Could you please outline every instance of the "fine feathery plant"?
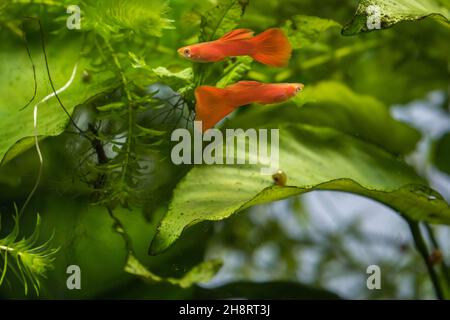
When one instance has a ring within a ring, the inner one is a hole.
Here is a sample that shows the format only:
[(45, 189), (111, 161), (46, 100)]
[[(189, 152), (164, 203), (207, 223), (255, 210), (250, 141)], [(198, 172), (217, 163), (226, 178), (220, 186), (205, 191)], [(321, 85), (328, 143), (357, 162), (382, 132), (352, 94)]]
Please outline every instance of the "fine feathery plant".
[[(161, 18), (166, 15), (167, 7), (163, 4), (151, 8), (140, 0), (131, 2), (106, 12), (95, 10), (97, 5), (88, 5), (85, 10), (86, 20), (85, 29), (89, 32), (82, 56), (96, 58), (90, 62), (89, 71), (93, 74), (104, 72), (114, 74), (114, 85), (111, 91), (106, 94), (100, 95), (85, 105), (97, 115), (95, 121), (89, 124), (87, 135), (91, 138), (91, 147), (80, 169), (83, 180), (93, 187), (95, 203), (113, 208), (117, 206), (130, 207), (141, 205), (149, 195), (149, 189), (157, 189), (159, 185), (155, 181), (155, 167), (161, 164), (168, 155), (167, 146), (168, 134), (177, 127), (192, 127), (194, 103), (194, 88), (202, 83), (223, 87), (242, 79), (250, 69), (251, 59), (247, 57), (242, 57), (211, 66), (188, 68), (178, 72), (173, 72), (162, 66), (155, 68), (143, 58), (150, 51), (156, 51), (158, 42), (152, 43), (148, 38), (160, 36), (149, 31), (131, 18), (137, 6), (142, 15), (152, 17), (151, 21), (161, 30), (171, 28), (171, 19), (155, 18), (154, 10), (158, 10)], [(201, 15), (200, 39), (217, 37), (236, 26), (246, 7), (247, 1), (225, 1), (219, 7), (205, 15)], [(103, 24), (95, 24), (98, 19)], [(137, 51), (128, 51), (133, 47)], [(98, 15), (97, 19), (91, 18)]]
[[(41, 218), (37, 214), (36, 222), (34, 230), (30, 236), (20, 238), (19, 216), (16, 208), (16, 214), (14, 218), (14, 226), (11, 232), (5, 237), (0, 239), (0, 255), (1, 261), (0, 282), (0, 286), (7, 281), (6, 275), (10, 272), (15, 275), (24, 287), (25, 294), (28, 295), (31, 287), (35, 292), (38, 296), (41, 285), (41, 278), (45, 278), (47, 271), (52, 268), (54, 257), (59, 249), (50, 247), (50, 243), (53, 237), (43, 243), (39, 244), (39, 230), (41, 222)], [(0, 224), (0, 232), (1, 230), (1, 222)]]

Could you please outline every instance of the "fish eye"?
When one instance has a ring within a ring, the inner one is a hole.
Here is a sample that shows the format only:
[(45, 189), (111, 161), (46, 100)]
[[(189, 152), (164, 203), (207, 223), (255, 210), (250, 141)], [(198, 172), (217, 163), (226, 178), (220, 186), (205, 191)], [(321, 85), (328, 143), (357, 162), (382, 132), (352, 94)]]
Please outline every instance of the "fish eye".
[(296, 86), (296, 87), (295, 91), (298, 92), (302, 91), (302, 87), (300, 86)]
[(189, 48), (185, 48), (187, 49), (184, 49), (184, 54), (186, 57), (190, 57), (191, 56), (191, 52)]

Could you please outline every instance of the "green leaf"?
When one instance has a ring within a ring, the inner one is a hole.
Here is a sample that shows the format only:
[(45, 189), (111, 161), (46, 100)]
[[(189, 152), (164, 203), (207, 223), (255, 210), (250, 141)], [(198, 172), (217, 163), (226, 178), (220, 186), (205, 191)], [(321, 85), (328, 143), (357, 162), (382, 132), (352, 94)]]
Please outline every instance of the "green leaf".
[(313, 190), (338, 190), (357, 194), (372, 198), (415, 220), (424, 220), (429, 222), (450, 224), (450, 207), (439, 194), (428, 188), (423, 180), (408, 166), (402, 161), (374, 145), (365, 142), (331, 128), (315, 127), (308, 125), (289, 125), (280, 127), (280, 168), (287, 176), (286, 187), (276, 186), (271, 176), (260, 175), (260, 165), (203, 165), (194, 167), (176, 187), (168, 212), (161, 222), (150, 248), (150, 254), (158, 254), (170, 247), (180, 236), (184, 229), (194, 224), (207, 220), (213, 221), (222, 220), (248, 207), (281, 199)]
[(249, 4), (249, 0), (218, 0), (216, 5), (211, 10), (207, 10), (205, 15), (202, 15), (200, 27), (200, 42), (210, 41), (218, 38), (236, 27), (238, 22), (244, 13), (247, 5)]
[(293, 49), (302, 49), (312, 45), (328, 30), (332, 28), (341, 28), (341, 25), (333, 20), (325, 19), (313, 16), (297, 15), (288, 20), (283, 27), (283, 29), (287, 35), (289, 39)]
[(164, 67), (159, 67), (152, 70), (158, 78), (165, 84), (169, 86), (174, 90), (178, 90), (189, 85), (193, 80), (193, 72), (192, 68), (187, 68), (181, 71), (175, 73), (171, 71)]
[(237, 82), (243, 78), (250, 70), (253, 59), (249, 57), (237, 57), (235, 62), (232, 63), (225, 68), (219, 81), (216, 83), (216, 87), (223, 88), (227, 86)]
[(144, 266), (143, 266), (135, 256), (129, 253), (124, 270), (129, 273), (135, 275), (139, 276), (143, 278), (148, 281), (154, 282), (158, 282), (162, 280), (163, 279), (150, 271)]
[(171, 29), (173, 21), (167, 18), (168, 7), (166, 1), (154, 0), (150, 1), (146, 0), (129, 0), (125, 1), (119, 0), (102, 0), (98, 1), (87, 1), (82, 8), (84, 13), (84, 17), (81, 22), (84, 30), (92, 30), (100, 34), (105, 38), (108, 39), (117, 34), (129, 31), (139, 34), (150, 36), (161, 37), (163, 29)]
[(202, 283), (210, 281), (217, 273), (223, 264), (221, 260), (212, 260), (206, 261), (194, 267), (181, 278), (164, 278), (156, 275), (150, 271), (137, 260), (131, 253), (128, 257), (125, 269), (126, 272), (136, 275), (151, 283), (156, 282), (167, 282), (181, 287), (182, 288), (187, 288), (197, 283)]
[[(353, 35), (362, 32), (366, 32), (375, 30), (388, 28), (402, 21), (413, 21), (422, 19), (431, 16), (439, 18), (447, 23), (450, 18), (450, 13), (449, 8), (444, 7), (434, 0), (361, 0), (356, 11), (354, 18), (344, 27), (342, 31), (344, 35)], [(379, 18), (380, 25), (373, 24), (372, 22)], [(369, 23), (370, 29), (368, 27)]]
[(283, 281), (263, 282), (260, 283), (256, 282), (241, 281), (226, 284), (222, 286), (209, 289), (197, 287), (194, 292), (195, 299), (236, 299), (240, 298), (249, 299), (306, 299), (320, 299), (335, 300), (340, 299), (339, 296), (334, 293), (328, 291), (303, 284), (294, 282)]
[(165, 131), (157, 130), (149, 128), (144, 127), (139, 125), (135, 125), (139, 132), (138, 135), (147, 136), (163, 136), (167, 134), (167, 132)]
[(223, 264), (222, 260), (218, 259), (209, 260), (202, 263), (194, 267), (189, 271), (180, 279), (172, 279), (170, 282), (173, 284), (178, 284), (180, 287), (185, 288), (189, 287), (197, 283), (205, 283), (211, 280), (217, 273)]
[[(48, 278), (43, 283), (46, 289), (41, 291), (41, 299), (92, 299), (101, 297), (107, 297), (106, 292), (119, 292), (121, 288), (130, 286), (134, 288), (139, 278), (124, 271), (124, 265), (127, 260), (128, 252), (124, 246), (123, 238), (113, 230), (113, 222), (104, 207), (92, 205), (85, 196), (72, 199), (49, 192), (43, 195), (45, 202), (40, 208), (46, 213), (41, 230), (43, 239), (49, 238), (55, 230), (53, 243), (57, 243), (61, 248), (54, 262), (55, 269), (47, 273)], [(142, 213), (141, 208), (125, 209), (119, 207), (113, 212), (121, 221), (131, 240), (134, 249), (133, 254), (145, 267), (154, 272), (160, 272), (173, 277), (185, 277), (186, 271), (202, 263), (205, 251), (211, 232), (205, 232), (205, 228), (192, 228), (183, 241), (166, 255), (151, 258), (147, 254), (149, 237), (153, 234), (156, 228), (154, 224), (159, 218), (152, 216), (155, 222), (149, 222)], [(61, 275), (66, 275), (67, 266), (72, 264), (80, 266), (82, 274), (82, 290), (67, 290), (65, 278), (61, 282)], [(6, 282), (1, 293), (3, 298), (23, 298), (22, 294), (8, 289)], [(142, 281), (142, 286), (152, 288)], [(167, 282), (157, 282), (165, 287)], [(13, 288), (17, 283), (10, 281)], [(177, 290), (177, 286), (173, 286), (173, 290)], [(0, 258), (0, 268), (3, 266)], [(188, 256), (183, 253), (190, 252)], [(12, 276), (9, 280), (15, 280)]]
[[(0, 52), (0, 106), (0, 126), (2, 130), (2, 139), (0, 139), (0, 162), (4, 163), (33, 145), (32, 138), (35, 133), (33, 125), (33, 106), (53, 92), (47, 76), (44, 58), (39, 41), (30, 46), (31, 55), (36, 68), (37, 88), (36, 97), (26, 109), (20, 110), (33, 96), (34, 86), (32, 65), (23, 44), (18, 44), (10, 38), (10, 34), (3, 29), (0, 34), (3, 43)], [(46, 44), (50, 72), (56, 91), (64, 86), (69, 80), (77, 65), (74, 79), (67, 89), (58, 95), (68, 112), (72, 113), (75, 107), (83, 103), (93, 96), (106, 91), (115, 86), (115, 82), (104, 82), (114, 75), (108, 72), (93, 72), (91, 82), (83, 81), (82, 73), (89, 68), (89, 63), (86, 59), (78, 57), (81, 49), (81, 39), (75, 35), (70, 40), (62, 42), (50, 37)], [(70, 120), (62, 109), (56, 98), (52, 97), (38, 106), (37, 133), (41, 137), (60, 135)], [(12, 153), (4, 159), (7, 151), (18, 142)], [(17, 46), (22, 49), (17, 50)]]
[(290, 104), (258, 107), (252, 108), (247, 112), (228, 123), (227, 127), (242, 128), (248, 128), (249, 123), (254, 127), (277, 127), (281, 124), (290, 123), (301, 123), (333, 128), (379, 146), (388, 151), (395, 154), (405, 154), (411, 152), (415, 147), (420, 138), (419, 132), (392, 118), (389, 113), (389, 108), (373, 97), (357, 94), (343, 84), (338, 82), (325, 81), (315, 85), (305, 86), (305, 90), (292, 101), (301, 108), (296, 108)]
[(105, 112), (109, 111), (120, 110), (125, 106), (125, 103), (123, 102), (113, 102), (115, 103), (110, 103), (105, 105), (96, 107), (97, 110)]
[(450, 175), (450, 132), (447, 132), (435, 142), (433, 150), (432, 158), (435, 165), (438, 169)]

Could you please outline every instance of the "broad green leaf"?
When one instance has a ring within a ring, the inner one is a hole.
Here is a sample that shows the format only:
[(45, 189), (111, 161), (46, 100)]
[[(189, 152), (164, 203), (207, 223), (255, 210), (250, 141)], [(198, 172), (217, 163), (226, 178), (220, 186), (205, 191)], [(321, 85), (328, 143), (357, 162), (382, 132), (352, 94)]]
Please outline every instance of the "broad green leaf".
[(215, 276), (222, 266), (223, 264), (222, 260), (216, 259), (212, 260), (208, 260), (196, 266), (187, 272), (186, 275), (179, 279), (172, 279), (170, 282), (173, 284), (177, 284), (183, 288), (189, 287), (197, 283), (205, 283), (211, 280)]
[[(0, 139), (0, 162), (4, 162), (5, 153), (14, 145), (18, 143), (13, 152), (7, 159), (10, 159), (33, 145), (32, 138), (35, 134), (33, 126), (33, 107), (47, 96), (53, 93), (47, 74), (44, 58), (39, 41), (30, 46), (31, 55), (36, 68), (37, 90), (36, 97), (25, 110), (21, 110), (33, 96), (34, 88), (33, 69), (24, 44), (11, 39), (11, 34), (4, 29), (0, 33), (0, 38), (2, 42), (2, 49), (0, 53), (0, 125), (2, 129), (2, 139)], [(89, 69), (89, 63), (85, 58), (80, 58), (81, 40), (77, 35), (73, 35), (70, 40), (59, 41), (53, 38), (47, 39), (46, 45), (50, 72), (56, 91), (66, 85), (74, 71), (75, 77), (66, 90), (58, 95), (68, 112), (72, 112), (76, 106), (82, 104), (90, 98), (115, 86), (114, 82), (105, 82), (105, 80), (112, 78), (114, 74), (107, 72), (94, 72), (91, 81), (83, 81), (82, 75), (83, 71)], [(52, 97), (38, 106), (37, 132), (40, 137), (59, 135), (63, 131), (70, 120), (59, 104), (56, 98)]]
[(325, 19), (313, 16), (297, 15), (288, 20), (283, 27), (283, 29), (287, 35), (289, 39), (293, 49), (302, 49), (312, 45), (320, 38), (323, 33), (332, 28), (341, 28), (341, 25), (333, 20)]
[(344, 35), (351, 35), (359, 33), (388, 28), (402, 21), (410, 21), (419, 20), (431, 16), (437, 17), (448, 23), (450, 16), (449, 8), (444, 7), (434, 0), (361, 0), (356, 11), (354, 18), (345, 26), (342, 31)]
[(284, 281), (262, 282), (256, 282), (240, 281), (226, 284), (222, 286), (208, 289), (209, 288), (204, 288), (196, 287), (194, 291), (194, 298), (199, 299), (235, 299), (239, 298), (250, 299), (307, 299), (320, 299), (335, 300), (341, 298), (336, 294), (323, 289), (317, 288), (300, 283)]
[(236, 82), (242, 79), (250, 70), (253, 59), (249, 57), (238, 57), (235, 62), (232, 63), (225, 68), (222, 75), (221, 79), (216, 83), (216, 87), (223, 88)]
[(84, 16), (81, 22), (84, 30), (92, 30), (100, 34), (105, 38), (109, 38), (119, 33), (128, 31), (136, 33), (140, 33), (149, 36), (161, 37), (163, 29), (171, 29), (173, 21), (167, 18), (168, 7), (167, 2), (160, 0), (129, 0), (125, 1), (119, 0), (106, 0), (94, 1), (90, 0), (85, 2), (81, 7), (83, 11)]
[(127, 258), (126, 264), (124, 270), (129, 273), (135, 275), (139, 276), (143, 278), (147, 281), (156, 282), (158, 282), (162, 280), (162, 278), (153, 273), (140, 263), (140, 262), (134, 255), (130, 254), (129, 254)]
[(160, 80), (165, 84), (169, 86), (174, 90), (177, 90), (181, 88), (185, 87), (191, 83), (193, 79), (193, 72), (192, 68), (187, 68), (181, 71), (175, 73), (171, 71), (164, 67), (159, 67), (152, 70)]
[[(259, 70), (266, 78), (261, 80), (268, 82), (284, 82), (299, 81), (308, 84), (326, 79), (331, 79), (343, 81), (359, 92), (374, 96), (388, 104), (404, 104), (415, 99), (421, 99), (429, 92), (435, 90), (445, 90), (448, 82), (447, 62), (448, 42), (441, 40), (449, 37), (450, 28), (443, 28), (430, 18), (418, 23), (403, 23), (382, 32), (371, 33), (358, 37), (342, 37), (340, 30), (333, 27), (322, 33), (317, 41), (294, 52), (289, 69), (280, 71), (280, 75), (289, 75), (285, 78), (277, 76), (267, 77), (270, 70)], [(290, 42), (295, 44), (295, 38), (291, 37)], [(253, 76), (255, 70), (251, 70)]]
[(284, 187), (275, 185), (271, 175), (261, 175), (259, 165), (202, 165), (194, 167), (176, 187), (168, 212), (161, 222), (150, 248), (150, 254), (158, 254), (170, 247), (180, 236), (185, 228), (205, 220), (215, 221), (224, 219), (248, 207), (281, 199), (313, 190), (338, 190), (370, 197), (415, 220), (424, 220), (429, 222), (450, 224), (450, 207), (439, 194), (427, 187), (425, 182), (415, 174), (414, 170), (396, 157), (374, 145), (365, 142), (331, 128), (315, 127), (308, 125), (289, 125), (280, 127), (279, 169), (283, 170), (287, 176), (287, 183)]
[(217, 4), (203, 15), (201, 19), (200, 32), (200, 41), (210, 41), (219, 38), (236, 27), (238, 22), (244, 13), (245, 9), (249, 2), (249, 0), (217, 0)]
[(372, 97), (355, 93), (342, 83), (326, 81), (306, 87), (293, 101), (300, 109), (290, 104), (286, 104), (271, 106), (255, 106), (241, 116), (234, 118), (227, 127), (242, 128), (247, 128), (249, 123), (254, 127), (259, 126), (268, 127), (276, 127), (281, 124), (290, 123), (301, 123), (333, 128), (379, 146), (386, 150), (395, 154), (403, 154), (413, 151), (421, 135), (415, 130), (400, 122), (395, 120), (390, 116), (388, 108), (384, 104)]
[(450, 132), (448, 132), (445, 134), (436, 141), (434, 145), (432, 158), (434, 163), (438, 169), (450, 175)]
[(406, 104), (413, 100), (422, 99), (431, 91), (446, 90), (448, 83), (448, 54), (450, 47), (450, 42), (441, 40), (449, 38), (450, 34), (450, 28), (443, 28), (431, 19), (426, 19), (418, 23), (403, 23), (382, 32), (366, 34), (360, 37), (346, 37), (346, 39), (357, 40), (363, 43), (370, 43), (372, 39), (379, 39), (372, 48), (368, 48), (342, 61), (338, 68), (345, 71), (352, 80), (352, 89), (374, 96), (390, 105), (395, 104)]
[[(47, 191), (43, 196), (45, 200), (39, 209), (44, 213), (40, 230), (42, 240), (49, 239), (55, 233), (51, 244), (60, 248), (54, 263), (54, 269), (47, 273), (48, 278), (42, 281), (43, 287), (39, 296), (43, 299), (89, 299), (111, 296), (105, 294), (115, 292), (126, 286), (136, 287), (139, 283), (139, 278), (124, 271), (124, 267), (127, 257), (123, 239), (114, 229), (113, 221), (108, 214), (105, 208), (87, 203), (88, 198), (82, 197), (71, 199)], [(193, 228), (186, 235), (185, 240), (165, 255), (150, 258), (147, 254), (149, 235), (153, 234), (156, 226), (144, 218), (140, 209), (133, 210), (118, 208), (114, 210), (115, 217), (119, 218), (132, 242), (135, 256), (147, 269), (157, 273), (164, 273), (164, 277), (170, 276), (177, 279), (184, 278), (186, 282), (188, 271), (204, 265), (203, 259), (211, 232), (205, 232), (205, 228)], [(61, 275), (66, 275), (67, 267), (73, 264), (80, 266), (82, 274), (82, 290), (67, 290), (66, 281), (61, 281)], [(7, 280), (0, 289), (3, 298), (14, 299), (23, 298), (23, 289), (19, 281), (7, 274)], [(35, 215), (31, 212), (27, 212), (22, 223), (26, 235), (28, 235), (28, 229), (34, 225)], [(201, 272), (196, 272), (197, 276), (193, 282), (201, 282), (213, 268)], [(2, 222), (9, 222), (4, 219), (9, 213), (2, 210)], [(0, 257), (0, 277), (3, 265)], [(175, 285), (172, 290), (180, 290), (179, 285)], [(151, 289), (152, 287), (143, 282), (143, 286)], [(189, 256), (185, 256), (184, 252), (190, 252)], [(23, 193), (28, 193), (28, 188)]]
[(128, 257), (125, 269), (126, 272), (136, 275), (151, 283), (156, 282), (167, 282), (176, 285), (180, 286), (182, 288), (187, 288), (197, 283), (202, 283), (207, 282), (213, 278), (222, 266), (222, 260), (212, 260), (206, 261), (196, 266), (186, 273), (183, 277), (179, 278), (170, 278), (172, 277), (164, 278), (156, 275), (150, 271), (137, 260), (131, 253)]

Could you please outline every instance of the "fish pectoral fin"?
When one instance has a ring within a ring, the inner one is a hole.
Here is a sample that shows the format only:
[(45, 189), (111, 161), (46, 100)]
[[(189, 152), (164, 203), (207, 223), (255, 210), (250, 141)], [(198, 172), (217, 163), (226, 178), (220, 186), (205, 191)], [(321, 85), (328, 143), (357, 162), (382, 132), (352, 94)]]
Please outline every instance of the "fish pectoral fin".
[(222, 41), (241, 40), (248, 39), (252, 38), (255, 32), (249, 29), (237, 29), (227, 33), (218, 40)]

